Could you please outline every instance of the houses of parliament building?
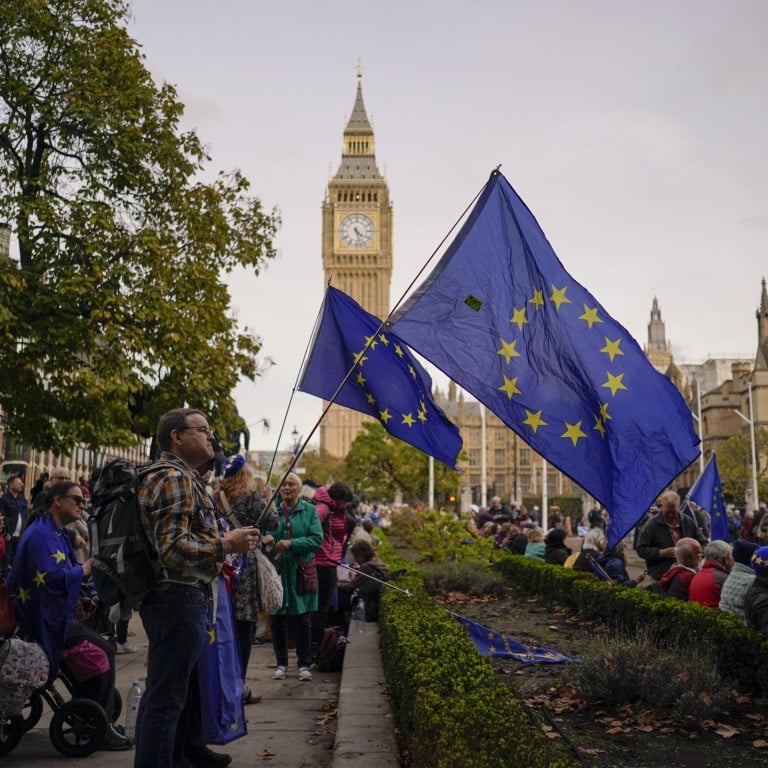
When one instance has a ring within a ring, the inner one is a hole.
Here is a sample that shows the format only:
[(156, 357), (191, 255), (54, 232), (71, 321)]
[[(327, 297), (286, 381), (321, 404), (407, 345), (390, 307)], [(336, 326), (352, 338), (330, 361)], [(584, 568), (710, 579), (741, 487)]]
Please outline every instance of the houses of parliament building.
[[(368, 118), (363, 99), (362, 74), (358, 71), (355, 103), (343, 132), (341, 161), (335, 174), (329, 180), (322, 206), (322, 254), (324, 281), (349, 294), (368, 311), (381, 319), (389, 315), (393, 252), (393, 211), (388, 185), (377, 164), (373, 128)], [(645, 352), (654, 367), (673, 381), (689, 403), (702, 439), (705, 460), (726, 438), (738, 434), (749, 437), (749, 426), (736, 411), (753, 419), (755, 428), (768, 427), (768, 298), (764, 279), (758, 308), (757, 351), (755, 359), (710, 359), (699, 365), (675, 364), (657, 299), (653, 298)], [(498, 418), (473, 399), (467, 399), (451, 381), (446, 392), (435, 391), (435, 400), (459, 428), (464, 442), (463, 479), (465, 490), (476, 504), (480, 502), (483, 433), (485, 437), (486, 485), (488, 496), (497, 495), (514, 500), (540, 495), (546, 481), (548, 497), (585, 493), (572, 480), (548, 464)], [(359, 412), (333, 405), (320, 426), (320, 449), (339, 457), (346, 455), (363, 422), (373, 420)], [(674, 488), (692, 485), (701, 468), (695, 464), (673, 483)], [(744, 501), (752, 507), (748, 494)]]

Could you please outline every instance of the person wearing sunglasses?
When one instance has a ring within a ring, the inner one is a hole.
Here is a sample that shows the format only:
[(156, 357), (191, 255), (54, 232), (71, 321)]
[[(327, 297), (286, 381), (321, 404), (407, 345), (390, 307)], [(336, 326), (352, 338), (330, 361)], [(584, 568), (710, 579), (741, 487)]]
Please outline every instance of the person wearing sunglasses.
[[(43, 508), (34, 511), (21, 538), (13, 566), (8, 576), (7, 585), (22, 636), (39, 643), (45, 651), (49, 662), (49, 680), (55, 679), (61, 666), (72, 683), (73, 697), (92, 699), (102, 706), (111, 724), (100, 749), (115, 751), (129, 749), (134, 743), (113, 724), (115, 675), (113, 646), (92, 629), (75, 618), (83, 582), (91, 574), (91, 562), (77, 563), (67, 525), (79, 520), (86, 501), (78, 484), (66, 481), (54, 485), (46, 492)], [(82, 661), (86, 652), (91, 660), (90, 668)]]

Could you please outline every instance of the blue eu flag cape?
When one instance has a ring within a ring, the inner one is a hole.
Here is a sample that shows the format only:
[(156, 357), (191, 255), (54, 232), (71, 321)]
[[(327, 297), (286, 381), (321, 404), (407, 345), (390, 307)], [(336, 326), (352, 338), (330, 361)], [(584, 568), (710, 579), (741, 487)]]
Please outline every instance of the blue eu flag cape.
[(454, 468), (462, 443), (458, 429), (445, 415), (432, 398), (430, 376), (396, 335), (381, 327), (381, 321), (367, 312), (342, 291), (329, 287), (323, 305), (321, 320), (298, 389), (331, 401), (349, 370), (354, 371), (335, 398), (334, 402), (374, 417), (389, 433)]
[(613, 546), (630, 530), (669, 482), (699, 456), (690, 408), (671, 382), (653, 368), (636, 342), (563, 267), (535, 219), (501, 173), (495, 170), (463, 227), (434, 270), (391, 319), (392, 331), (484, 404), (540, 454), (585, 489), (609, 510), (608, 545)]
[(457, 616), (458, 621), (466, 628), (478, 652), (483, 656), (490, 656), (496, 658), (510, 658), (525, 664), (538, 663), (556, 663), (574, 661), (580, 661), (579, 657), (570, 657), (556, 651), (547, 648), (526, 646), (474, 621), (462, 616)]
[(50, 663), (49, 681), (56, 677), (66, 635), (73, 619), (83, 577), (83, 568), (75, 561), (68, 532), (59, 528), (50, 516), (44, 514), (36, 518), (24, 532), (15, 556), (13, 566), (6, 581), (12, 604), (22, 634), (42, 646)]
[(713, 453), (707, 465), (689, 493), (688, 498), (706, 510), (710, 516), (710, 535), (712, 540), (729, 541), (728, 524), (719, 473), (717, 466), (715, 453)]

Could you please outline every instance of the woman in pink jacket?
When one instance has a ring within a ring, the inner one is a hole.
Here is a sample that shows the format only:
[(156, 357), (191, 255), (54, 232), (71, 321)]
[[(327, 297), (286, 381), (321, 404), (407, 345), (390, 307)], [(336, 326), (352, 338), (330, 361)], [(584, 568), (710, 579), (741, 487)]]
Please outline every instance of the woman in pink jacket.
[(312, 501), (317, 510), (323, 530), (323, 541), (315, 556), (318, 579), (318, 608), (312, 619), (312, 643), (314, 651), (318, 648), (323, 636), (333, 604), (336, 590), (337, 565), (342, 557), (342, 549), (347, 537), (346, 507), (353, 501), (352, 491), (346, 483), (338, 482), (327, 488), (321, 487), (315, 492)]

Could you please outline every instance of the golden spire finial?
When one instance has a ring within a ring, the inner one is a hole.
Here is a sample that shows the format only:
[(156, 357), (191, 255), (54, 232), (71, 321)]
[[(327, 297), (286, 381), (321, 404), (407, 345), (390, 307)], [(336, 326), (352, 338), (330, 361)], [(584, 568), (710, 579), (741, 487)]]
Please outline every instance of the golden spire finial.
[(356, 65), (357, 72), (357, 76), (358, 80), (361, 80), (363, 75), (363, 67), (361, 58), (358, 58), (357, 67)]

